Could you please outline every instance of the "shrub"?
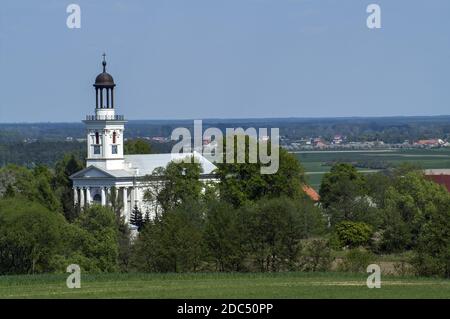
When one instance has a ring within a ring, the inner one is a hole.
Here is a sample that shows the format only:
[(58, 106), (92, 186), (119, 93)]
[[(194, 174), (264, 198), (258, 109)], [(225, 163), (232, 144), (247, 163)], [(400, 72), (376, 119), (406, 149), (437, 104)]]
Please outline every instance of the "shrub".
[(204, 251), (203, 232), (203, 222), (201, 217), (203, 213), (203, 208), (195, 201), (185, 203), (170, 211), (165, 211), (159, 216), (145, 225), (139, 234), (133, 246), (132, 261), (132, 265), (136, 270), (146, 272), (193, 272), (198, 271), (201, 264)]
[(450, 278), (450, 197), (444, 197), (440, 198), (440, 202), (433, 203), (441, 209), (430, 210), (427, 221), (424, 222), (417, 240), (417, 245), (414, 251), (415, 256), (412, 260), (412, 264), (418, 274), (428, 276), (440, 276)]
[(336, 231), (329, 233), (327, 237), (328, 237), (328, 243), (331, 249), (334, 250), (341, 250), (343, 246), (343, 244), (339, 238), (336, 232)]
[(222, 271), (241, 271), (245, 270), (243, 261), (246, 257), (247, 253), (245, 249), (245, 232), (244, 221), (241, 210), (235, 209), (229, 204), (216, 201), (211, 201), (208, 206), (206, 218), (206, 223), (203, 236), (205, 241), (208, 255), (215, 261), (217, 270)]
[(63, 249), (63, 243), (65, 230), (68, 226), (62, 215), (57, 213), (52, 212), (40, 204), (31, 202), (23, 198), (0, 200), (0, 274), (39, 273), (53, 271), (52, 259)]
[(402, 261), (398, 262), (395, 262), (393, 266), (394, 266), (394, 271), (396, 275), (405, 276), (415, 275), (414, 274), (414, 268), (409, 263)]
[(372, 230), (371, 226), (361, 222), (344, 221), (340, 223), (335, 226), (335, 231), (340, 243), (344, 246), (353, 247), (351, 248), (357, 247), (368, 244), (370, 240), (372, 234)]
[[(91, 266), (93, 271), (112, 272), (118, 270), (117, 263), (119, 251), (118, 244), (118, 233), (114, 213), (109, 208), (94, 205), (83, 211), (75, 222), (74, 226), (78, 226), (73, 231), (69, 245), (74, 254), (83, 255), (91, 260), (90, 265), (95, 265), (95, 267)], [(85, 238), (81, 242), (79, 238)]]
[(332, 260), (331, 254), (331, 250), (328, 242), (324, 240), (312, 240), (306, 244), (302, 252), (302, 255), (300, 259), (301, 269), (305, 271), (327, 271), (330, 269)]
[(243, 217), (246, 221), (248, 241), (247, 239), (248, 247), (254, 257), (254, 265), (261, 271), (278, 271), (286, 269), (292, 270), (295, 269), (301, 249), (300, 240), (305, 237), (301, 221), (304, 214), (294, 201), (285, 197), (273, 199), (263, 199), (259, 201), (253, 206), (244, 207)]
[(341, 264), (338, 267), (340, 271), (351, 272), (365, 272), (368, 265), (369, 265), (373, 262), (374, 258), (373, 254), (365, 250), (354, 249), (348, 251), (344, 257)]
[(438, 256), (434, 256), (429, 253), (420, 251), (416, 252), (415, 256), (412, 258), (411, 263), (415, 271), (418, 275), (425, 276), (440, 276), (448, 278), (450, 277), (450, 253), (448, 252)]

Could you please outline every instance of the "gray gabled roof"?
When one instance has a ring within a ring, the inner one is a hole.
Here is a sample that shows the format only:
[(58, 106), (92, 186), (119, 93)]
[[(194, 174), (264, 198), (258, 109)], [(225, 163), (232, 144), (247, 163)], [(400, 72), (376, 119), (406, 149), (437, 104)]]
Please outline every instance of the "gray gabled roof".
[(188, 157), (189, 158), (195, 156), (198, 160), (203, 170), (202, 175), (211, 175), (216, 168), (216, 166), (207, 159), (195, 151), (194, 153), (183, 154), (179, 153), (157, 154), (133, 155), (124, 155), (125, 164), (125, 169), (113, 170), (107, 170), (94, 165), (92, 165), (70, 176), (70, 179), (99, 178), (126, 178), (136, 176), (140, 176), (151, 175), (155, 169), (161, 167), (165, 168), (171, 161), (180, 161)]
[(177, 153), (157, 154), (133, 155), (125, 155), (124, 158), (126, 163), (130, 163), (132, 169), (138, 169), (138, 176), (151, 175), (155, 168), (161, 167), (165, 168), (171, 161), (179, 161), (184, 159), (187, 157), (195, 156), (198, 160), (203, 170), (202, 174), (211, 174), (216, 168), (216, 166), (200, 154), (196, 152), (192, 153), (186, 154)]
[(90, 166), (82, 170), (75, 173), (69, 177), (70, 179), (85, 178), (90, 178), (88, 177), (97, 178), (110, 178), (125, 177), (132, 176), (132, 174), (124, 170), (106, 170), (93, 165)]

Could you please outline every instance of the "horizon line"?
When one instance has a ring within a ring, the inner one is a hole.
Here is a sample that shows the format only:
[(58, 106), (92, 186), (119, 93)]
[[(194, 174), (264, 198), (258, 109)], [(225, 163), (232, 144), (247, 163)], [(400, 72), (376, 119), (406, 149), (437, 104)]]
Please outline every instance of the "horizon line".
[[(172, 118), (150, 119), (124, 119), (127, 121), (131, 121), (135, 122), (142, 121), (152, 121), (156, 122), (161, 121), (171, 121), (175, 122), (180, 121), (192, 121), (196, 120), (209, 121), (225, 120), (229, 121), (236, 120), (306, 120), (328, 120), (333, 119), (337, 120), (356, 119), (384, 119), (407, 118), (435, 118), (450, 117), (450, 114), (443, 114), (439, 115), (399, 115), (377, 116), (327, 116), (325, 117), (319, 116), (297, 117), (299, 116), (285, 117), (219, 117), (197, 118)], [(32, 122), (34, 121), (10, 122), (0, 122), (0, 125), (11, 124), (69, 124), (82, 123), (82, 120), (78, 121), (40, 121)]]

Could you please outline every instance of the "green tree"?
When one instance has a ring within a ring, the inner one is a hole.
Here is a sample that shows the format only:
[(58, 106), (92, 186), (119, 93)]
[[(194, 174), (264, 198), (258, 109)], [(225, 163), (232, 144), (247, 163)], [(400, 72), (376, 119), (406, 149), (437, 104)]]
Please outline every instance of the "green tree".
[(131, 213), (130, 218), (130, 224), (131, 224), (137, 227), (138, 231), (140, 231), (143, 225), (143, 217), (142, 213), (139, 208), (135, 205)]
[(19, 195), (31, 201), (36, 201), (40, 203), (44, 206), (53, 211), (59, 211), (60, 205), (57, 197), (49, 182), (49, 177), (50, 173), (46, 167), (39, 167), (39, 169), (34, 171), (26, 168), (15, 165), (8, 165), (0, 169), (0, 193), (5, 194), (8, 190), (8, 196), (15, 194)]
[(107, 195), (108, 197), (107, 199), (108, 207), (112, 212), (114, 216), (118, 234), (117, 233), (118, 241), (118, 266), (121, 272), (128, 272), (130, 269), (131, 252), (132, 248), (131, 233), (129, 225), (125, 222), (125, 218), (122, 214), (123, 206), (123, 201), (122, 196), (119, 195), (119, 192), (116, 187), (111, 187), (110, 191)]
[(357, 171), (352, 165), (345, 163), (338, 163), (331, 168), (330, 172), (325, 174), (322, 180), (319, 193), (321, 198), (320, 201), (322, 205), (329, 217), (332, 225), (344, 220), (349, 220), (358, 221), (358, 216), (365, 215), (360, 212), (365, 213), (367, 209), (371, 206), (371, 199), (366, 197), (367, 193), (364, 176)]
[(377, 207), (382, 208), (385, 206), (386, 191), (392, 182), (392, 177), (387, 174), (384, 170), (383, 172), (379, 172), (371, 174), (366, 174), (366, 184), (368, 191), (369, 196), (372, 198)]
[(297, 262), (301, 249), (301, 245), (300, 240), (307, 237), (307, 228), (305, 229), (304, 206), (293, 200), (286, 197), (269, 199), (262, 199), (255, 204), (244, 207), (242, 213), (246, 221), (247, 234), (248, 238), (246, 239), (257, 266), (260, 271), (278, 271), (282, 269), (288, 269), (293, 270), (298, 267)]
[[(235, 142), (235, 158), (234, 163), (225, 163), (217, 164), (218, 168), (216, 173), (220, 181), (219, 186), (219, 191), (221, 199), (230, 203), (235, 207), (239, 207), (250, 201), (255, 201), (264, 197), (269, 197), (274, 198), (282, 196), (286, 196), (292, 198), (298, 198), (304, 195), (301, 188), (305, 181), (304, 170), (296, 157), (281, 148), (279, 150), (279, 166), (278, 171), (274, 174), (261, 174), (261, 168), (263, 165), (258, 159), (257, 163), (249, 163), (249, 145), (250, 138), (246, 136), (245, 163), (237, 163), (237, 147)], [(224, 154), (226, 154), (226, 144), (224, 147)], [(259, 142), (256, 147), (260, 148)]]
[(441, 186), (425, 178), (422, 173), (413, 171), (400, 176), (395, 177), (392, 184), (386, 191), (386, 206), (384, 209), (384, 217), (382, 242), (380, 246), (383, 251), (392, 252), (408, 250), (413, 249), (417, 247), (419, 237), (423, 232), (424, 226), (429, 224), (430, 220), (444, 214), (448, 209), (447, 202), (450, 196), (446, 190)]
[(120, 218), (116, 218), (116, 222), (118, 231), (118, 266), (121, 272), (126, 272), (130, 271), (131, 267), (132, 246), (131, 233), (129, 225), (125, 221), (124, 217), (122, 215)]
[(143, 227), (144, 226), (149, 223), (150, 223), (151, 218), (150, 217), (150, 211), (147, 209), (144, 215), (143, 223)]
[(62, 215), (55, 212), (50, 211), (45, 207), (38, 203), (31, 202), (23, 197), (16, 197), (16, 198), (0, 200), (0, 274), (41, 273), (55, 270), (52, 263), (54, 256), (58, 254), (63, 248), (65, 232), (67, 225)]
[(161, 215), (150, 221), (139, 234), (137, 239), (133, 247), (133, 265), (138, 271), (153, 272), (189, 272), (198, 270), (205, 250), (202, 236), (203, 232), (203, 221), (201, 217), (203, 214), (203, 209), (195, 202), (184, 203), (170, 211), (164, 211)]
[(82, 248), (82, 252), (86, 257), (94, 260), (96, 268), (100, 271), (105, 272), (112, 272), (117, 270), (118, 248), (118, 233), (115, 215), (109, 208), (96, 205), (94, 205), (82, 211), (84, 212), (76, 219), (75, 224), (85, 231), (86, 231), (89, 236)]
[(84, 211), (75, 223), (69, 224), (61, 213), (51, 211), (37, 202), (32, 202), (18, 194), (15, 198), (0, 200), (0, 274), (36, 273), (51, 272), (64, 272), (68, 265), (74, 263), (80, 265), (84, 272), (109, 272), (117, 270), (118, 246), (117, 229), (112, 212), (105, 208), (94, 206)]
[(207, 246), (209, 255), (212, 257), (216, 264), (216, 269), (220, 271), (241, 271), (245, 270), (244, 261), (247, 255), (246, 247), (246, 239), (245, 235), (246, 229), (244, 220), (240, 210), (236, 209), (229, 204), (215, 200), (208, 203), (204, 233), (205, 242)]
[(124, 152), (126, 155), (133, 154), (150, 154), (151, 152), (151, 148), (150, 143), (142, 139), (135, 139), (133, 140), (127, 140), (125, 143), (124, 148)]
[(181, 205), (191, 201), (198, 201), (202, 196), (203, 183), (200, 179), (200, 175), (202, 171), (202, 167), (197, 163), (176, 162), (172, 160), (163, 171), (160, 177), (164, 182), (162, 188), (156, 196), (158, 202), (164, 211), (169, 211)]
[(427, 276), (436, 275), (450, 278), (450, 195), (444, 187), (426, 179), (420, 171), (410, 170), (396, 175), (391, 186), (386, 192), (385, 220), (383, 227), (382, 239), (380, 247), (382, 251), (391, 252), (396, 252), (408, 250), (413, 250), (414, 254), (412, 261), (413, 266), (418, 274)]
[(121, 218), (121, 214), (123, 207), (123, 200), (121, 196), (119, 196), (119, 192), (116, 187), (111, 187), (110, 194), (108, 194), (108, 201), (107, 201), (109, 204), (111, 209), (116, 217), (116, 220), (119, 222)]
[(53, 187), (56, 193), (60, 200), (65, 217), (69, 221), (73, 221), (78, 215), (78, 208), (74, 207), (73, 200), (73, 196), (72, 183), (69, 177), (75, 173), (83, 169), (83, 165), (77, 158), (74, 154), (66, 154), (61, 160), (56, 163), (55, 168), (55, 174), (53, 182)]
[(347, 246), (351, 248), (367, 245), (369, 242), (373, 233), (371, 226), (361, 222), (344, 221), (339, 223), (335, 227), (335, 231), (338, 238), (342, 246)]
[(413, 265), (419, 275), (431, 276), (435, 275), (450, 278), (450, 196), (442, 196), (438, 198), (435, 198), (438, 209), (430, 211), (430, 212), (418, 235), (417, 241), (417, 245), (415, 249), (415, 255), (412, 260)]
[(420, 174), (422, 170), (420, 167), (414, 164), (407, 163), (403, 163), (392, 169), (388, 169), (377, 173), (371, 174), (366, 174), (366, 185), (368, 193), (373, 200), (379, 208), (385, 208), (386, 204), (386, 199), (387, 197), (386, 192), (393, 184), (396, 179), (409, 173), (416, 173)]
[(152, 206), (155, 216), (159, 216), (161, 212), (161, 205), (158, 200), (158, 196), (165, 186), (165, 177), (164, 179), (165, 171), (165, 167), (158, 167), (153, 170), (151, 175), (144, 176), (141, 180), (145, 186), (146, 191), (144, 193), (143, 199), (147, 204)]
[(304, 246), (302, 250), (300, 261), (301, 269), (303, 271), (330, 271), (331, 265), (333, 259), (331, 255), (331, 251), (328, 241), (318, 239), (314, 239), (307, 242)]
[(412, 260), (413, 265), (419, 275), (432, 276), (440, 276), (450, 278), (450, 196), (439, 196), (437, 205), (439, 208), (430, 212), (418, 235), (417, 246), (415, 249), (415, 255)]

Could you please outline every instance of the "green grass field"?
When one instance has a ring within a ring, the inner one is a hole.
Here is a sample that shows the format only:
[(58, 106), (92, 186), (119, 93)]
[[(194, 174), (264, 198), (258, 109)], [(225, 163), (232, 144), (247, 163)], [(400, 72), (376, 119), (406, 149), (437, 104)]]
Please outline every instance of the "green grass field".
[[(345, 161), (350, 162), (354, 161), (377, 160), (389, 163), (394, 166), (400, 165), (402, 163), (408, 163), (418, 165), (424, 169), (435, 169), (450, 168), (450, 149), (410, 149), (406, 150), (392, 150), (370, 151), (307, 151), (295, 153), (295, 154), (304, 167), (310, 183), (318, 191), (323, 175), (332, 168), (323, 164), (329, 161)], [(363, 172), (376, 171), (372, 170), (362, 169)]]
[(367, 274), (331, 273), (309, 273), (237, 274), (215, 273), (178, 274), (119, 274), (81, 275), (81, 289), (70, 289), (66, 287), (66, 275), (36, 275), (0, 276), (0, 298), (188, 298), (343, 298), (450, 298), (450, 280), (423, 278), (382, 276), (381, 289), (369, 289), (366, 285)]

